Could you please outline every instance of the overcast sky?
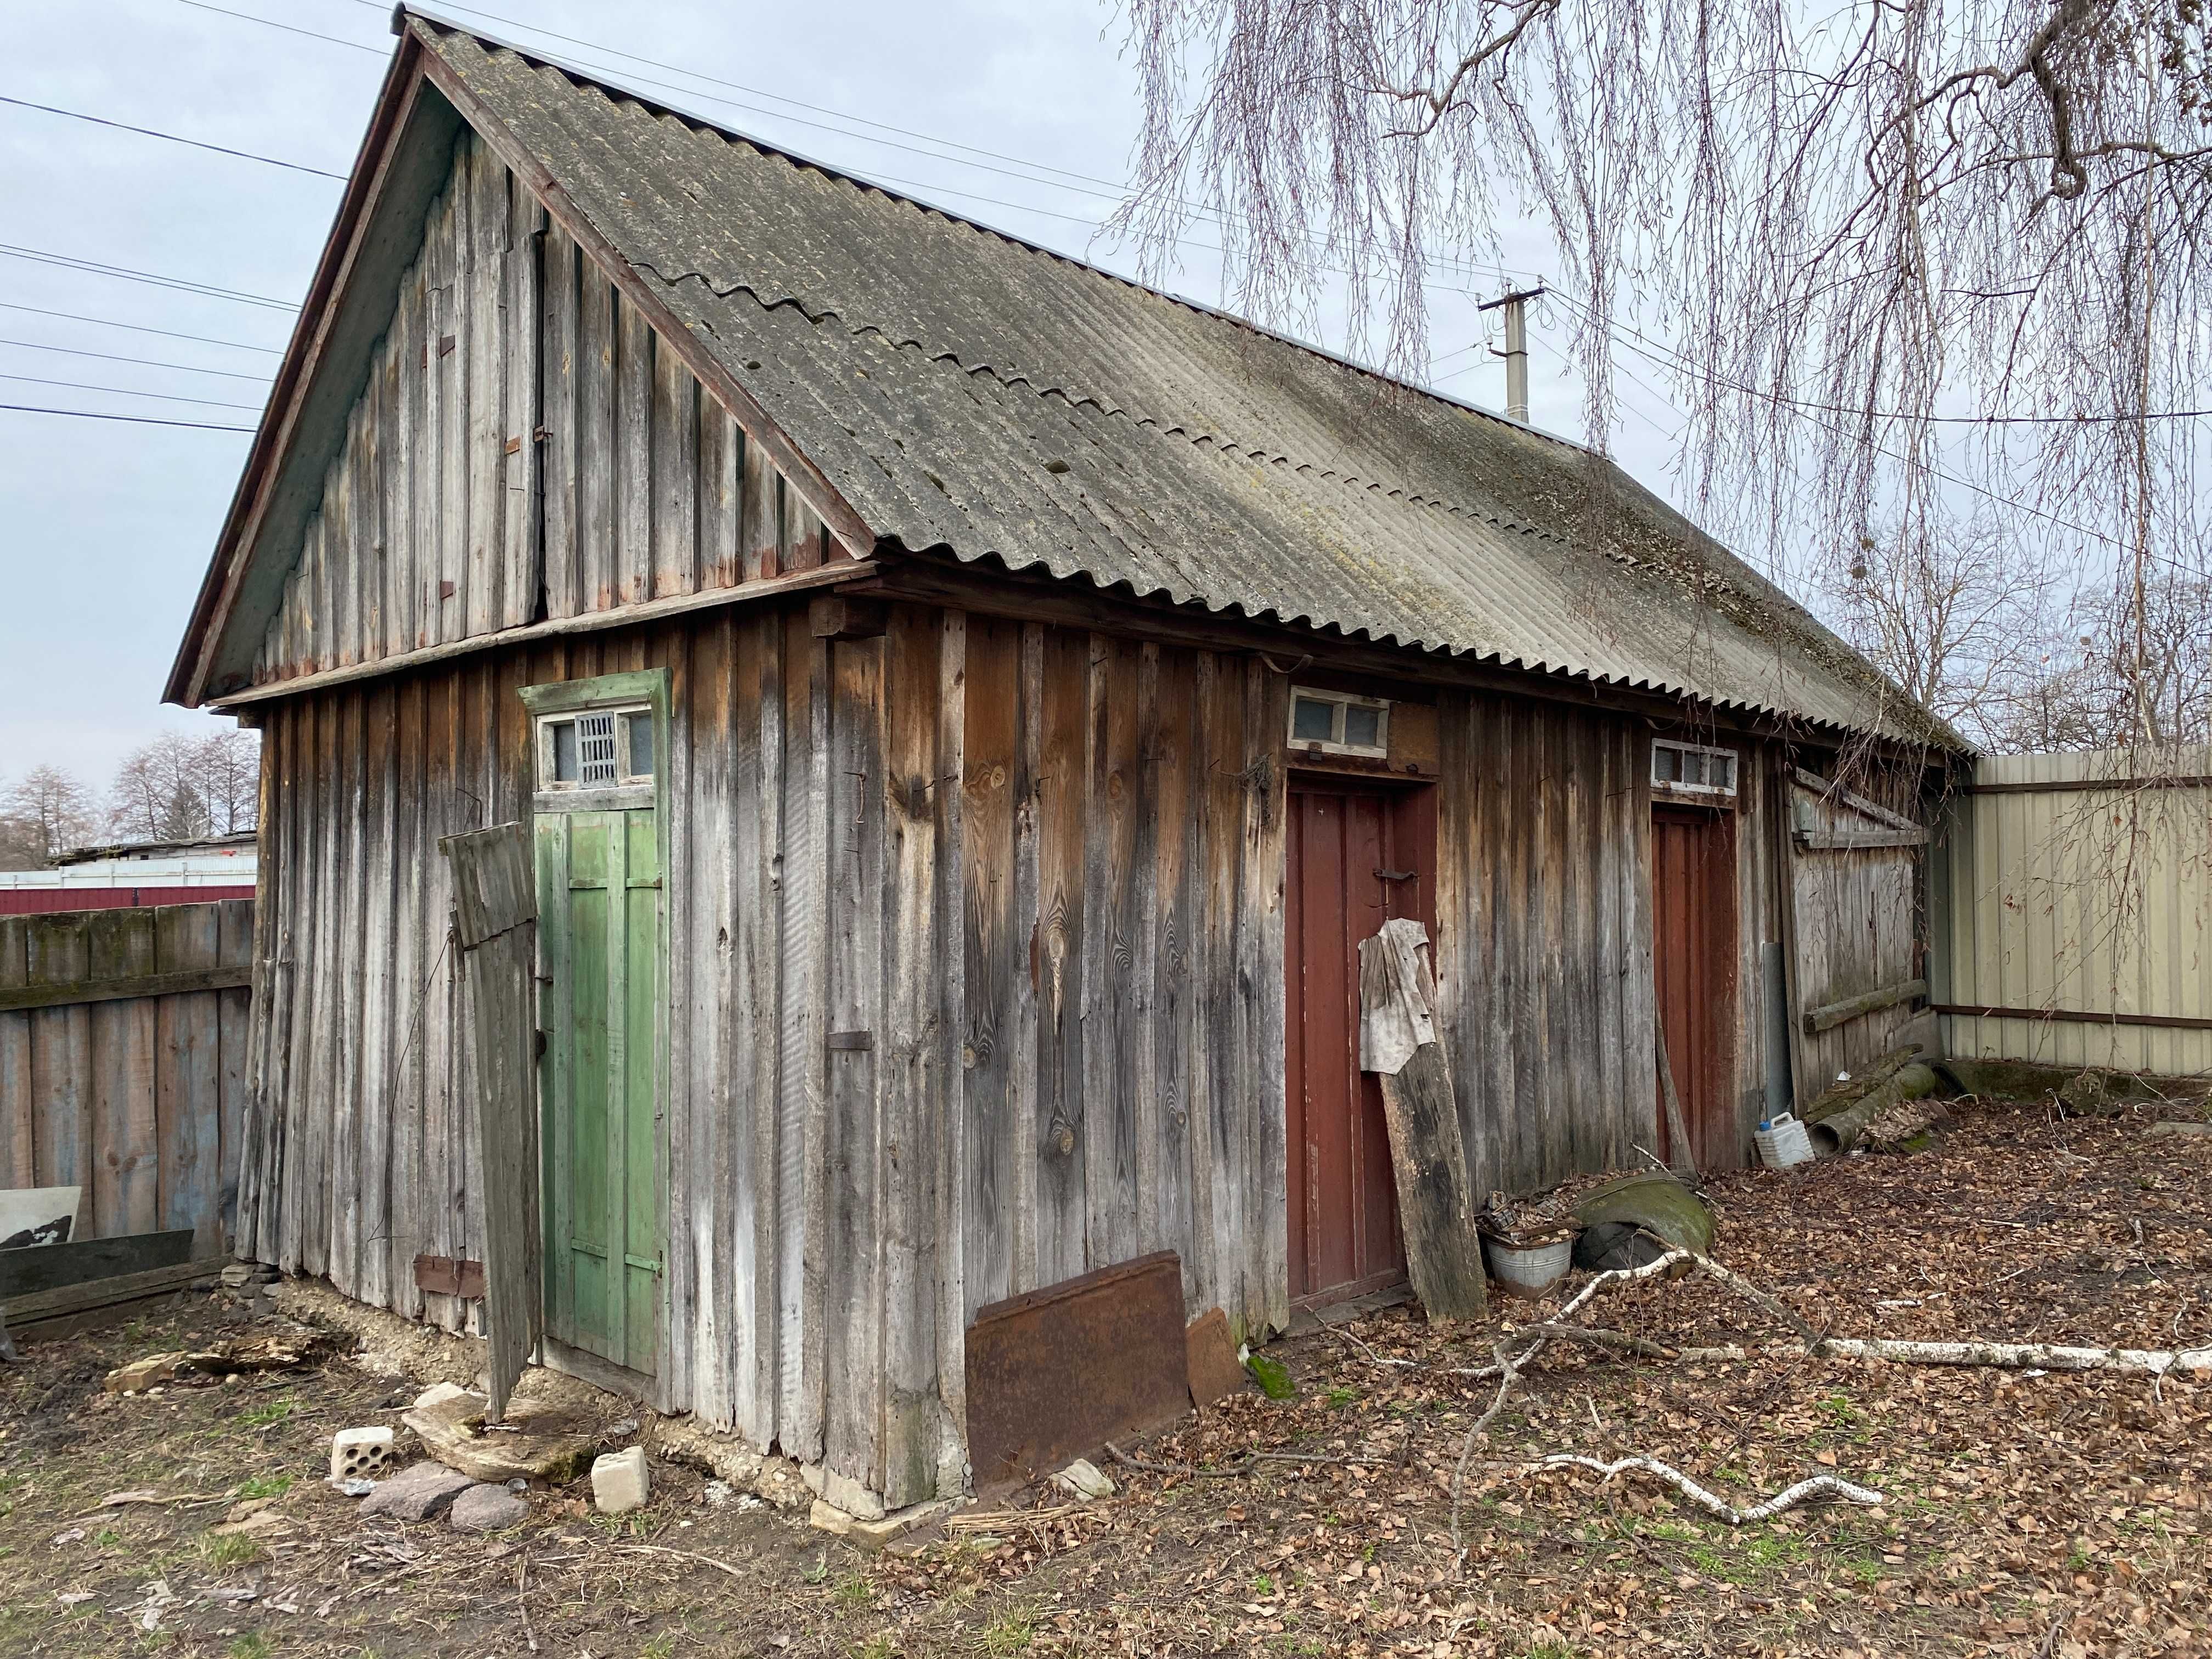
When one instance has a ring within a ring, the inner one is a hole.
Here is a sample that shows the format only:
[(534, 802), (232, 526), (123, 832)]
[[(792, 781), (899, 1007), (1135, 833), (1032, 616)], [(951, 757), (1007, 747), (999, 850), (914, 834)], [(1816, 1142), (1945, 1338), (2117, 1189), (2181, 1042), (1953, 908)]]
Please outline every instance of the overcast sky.
[[(1114, 12), (1103, 4), (941, 0), (926, 6), (835, 0), (786, 7), (685, 0), (614, 8), (580, 0), (500, 0), (499, 13), (434, 7), (487, 32), (588, 66), (639, 91), (1065, 252), (1127, 271), (1133, 256), (1094, 238), (1114, 203), (1037, 167), (1115, 181), (1126, 177), (1139, 107)], [(337, 204), (338, 182), (0, 103), (0, 245), (258, 296), (276, 305), (208, 296), (0, 254), (0, 403), (250, 428)], [(215, 730), (216, 720), (160, 705), (161, 688), (249, 442), (243, 434), (0, 410), (0, 781), (52, 762), (103, 787), (124, 753), (164, 729)], [(392, 45), (386, 5), (362, 0), (120, 0), (98, 7), (16, 3), (5, 8), (10, 46), (0, 94), (342, 173), (349, 167)], [(1481, 349), (1473, 295), (1437, 290), (1436, 379), (1445, 391), (1490, 407), (1503, 404), (1503, 369)], [(1674, 412), (1636, 381), (1626, 381), (1615, 453), (1646, 484), (1667, 492)], [(1540, 427), (1576, 434), (1581, 393), (1537, 321), (1531, 417)], [(866, 137), (855, 115), (1014, 159), (947, 156), (943, 143)], [(1217, 272), (1198, 252), (1169, 285), (1200, 300), (1218, 300)], [(1545, 270), (1549, 258), (1534, 237), (1504, 251), (1516, 269)], [(1342, 345), (1340, 317), (1326, 316), (1322, 344)], [(1501, 281), (1492, 273), (1468, 280), (1486, 298)]]

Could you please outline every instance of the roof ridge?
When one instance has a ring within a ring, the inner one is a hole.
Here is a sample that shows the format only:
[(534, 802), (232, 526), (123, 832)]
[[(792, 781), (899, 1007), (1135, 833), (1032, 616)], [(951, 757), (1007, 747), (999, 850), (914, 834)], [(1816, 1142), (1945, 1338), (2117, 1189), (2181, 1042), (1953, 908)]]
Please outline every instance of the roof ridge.
[(396, 7), (395, 18), (411, 17), (444, 33), (466, 35), (480, 46), (556, 71), (612, 100), (629, 101), (659, 118), (670, 118), (863, 191), (871, 191), (1102, 279), (1285, 345), (1366, 378), (1599, 459), (1618, 468), (1619, 462), (1586, 443), (1477, 404), (1299, 337), (1235, 312), (1131, 277), (851, 170), (762, 138), (732, 125), (681, 108), (635, 91), (582, 67), (404, 3)]

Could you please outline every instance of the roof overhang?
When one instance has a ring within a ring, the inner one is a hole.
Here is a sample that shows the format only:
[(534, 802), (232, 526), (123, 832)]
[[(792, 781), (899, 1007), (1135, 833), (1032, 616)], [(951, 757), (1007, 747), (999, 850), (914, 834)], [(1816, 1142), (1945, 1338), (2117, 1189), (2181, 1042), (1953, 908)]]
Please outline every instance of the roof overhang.
[(453, 104), (428, 84), (420, 42), (409, 32), (393, 58), (247, 458), (164, 691), (164, 701), (194, 708), (245, 675), (254, 645), (279, 601), (289, 565), (253, 556), (264, 547), (297, 545), (320, 496), (327, 459), (343, 439), (349, 412), (366, 383), (375, 344), (384, 333), (432, 204), (449, 173), (453, 147), (465, 123)]

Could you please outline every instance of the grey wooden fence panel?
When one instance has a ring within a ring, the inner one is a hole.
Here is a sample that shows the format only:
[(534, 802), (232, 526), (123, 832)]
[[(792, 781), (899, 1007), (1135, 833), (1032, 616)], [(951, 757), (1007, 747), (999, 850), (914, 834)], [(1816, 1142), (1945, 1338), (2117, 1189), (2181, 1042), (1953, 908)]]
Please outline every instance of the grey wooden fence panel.
[[(164, 1229), (192, 1229), (195, 1255), (212, 1255), (228, 1245), (234, 1218), (240, 1131), (246, 1085), (249, 990), (242, 981), (252, 963), (253, 901), (238, 901), (0, 918), (0, 992), (36, 993), (40, 1006), (0, 1009), (0, 1181), (9, 1186), (82, 1186), (76, 1237), (106, 1237)], [(181, 981), (210, 988), (171, 989)]]

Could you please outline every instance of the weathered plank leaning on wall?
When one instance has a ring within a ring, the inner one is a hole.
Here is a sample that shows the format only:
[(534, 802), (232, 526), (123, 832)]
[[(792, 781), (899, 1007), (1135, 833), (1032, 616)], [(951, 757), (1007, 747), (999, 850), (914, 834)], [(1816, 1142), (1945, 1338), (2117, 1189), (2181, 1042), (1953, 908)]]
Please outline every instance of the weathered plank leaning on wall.
[(0, 1185), (82, 1187), (76, 1236), (88, 1239), (191, 1227), (197, 1256), (219, 1254), (230, 1234), (247, 1075), (252, 900), (0, 918)]
[(1947, 1042), (1954, 1054), (2188, 1076), (2212, 1071), (2212, 976), (2205, 958), (2212, 927), (2212, 750), (2199, 748), (2160, 757), (2118, 751), (1982, 758), (1971, 787), (1949, 799), (1933, 873), (1934, 1000), (1946, 1008)]

